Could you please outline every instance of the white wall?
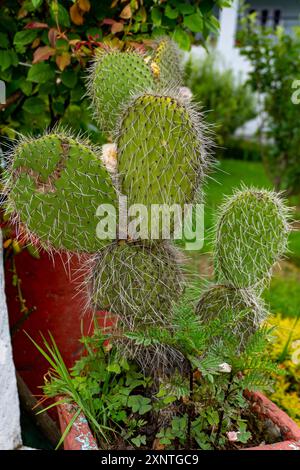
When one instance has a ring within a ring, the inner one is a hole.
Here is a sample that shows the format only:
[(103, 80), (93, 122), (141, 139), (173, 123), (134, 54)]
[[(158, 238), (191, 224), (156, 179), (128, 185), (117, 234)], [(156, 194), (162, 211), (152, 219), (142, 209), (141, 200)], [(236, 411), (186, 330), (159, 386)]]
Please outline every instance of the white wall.
[(9, 450), (17, 448), (22, 445), (21, 438), (19, 407), (19, 402), (18, 398), (14, 365), (12, 357), (11, 341), (10, 336), (8, 322), (8, 318), (4, 288), (3, 256), (2, 255), (2, 234), (0, 229), (0, 450)]
[(234, 0), (232, 6), (229, 8), (224, 8), (220, 14), (220, 32), (217, 44), (217, 50), (222, 58), (221, 64), (225, 67), (229, 67), (235, 70), (237, 74), (241, 75), (245, 80), (250, 69), (250, 65), (246, 58), (243, 57), (235, 46), (236, 35), (238, 23), (238, 18), (239, 0)]

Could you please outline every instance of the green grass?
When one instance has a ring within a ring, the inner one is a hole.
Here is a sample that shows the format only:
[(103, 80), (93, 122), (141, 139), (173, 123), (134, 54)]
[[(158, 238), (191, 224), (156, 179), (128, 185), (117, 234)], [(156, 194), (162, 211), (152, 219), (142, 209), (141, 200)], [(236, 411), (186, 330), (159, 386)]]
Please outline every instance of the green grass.
[(280, 272), (275, 273), (272, 279), (270, 289), (266, 290), (264, 297), (270, 310), (272, 313), (281, 314), (285, 317), (296, 317), (300, 315), (300, 269), (291, 263), (282, 263), (282, 268)]
[[(289, 256), (292, 261), (300, 268), (300, 231), (296, 231), (298, 232), (293, 232), (290, 234), (289, 241), (289, 249), (290, 251)], [(299, 289), (300, 291), (300, 287), (299, 285)]]
[(209, 181), (205, 189), (206, 196), (205, 205), (205, 234), (206, 232), (204, 251), (211, 249), (211, 230), (214, 226), (217, 209), (222, 202), (225, 195), (231, 195), (234, 189), (240, 187), (242, 183), (247, 186), (255, 186), (259, 188), (265, 188), (272, 189), (272, 185), (265, 174), (262, 164), (259, 162), (248, 162), (236, 160), (223, 160), (218, 165), (215, 172), (210, 176)]
[[(215, 172), (211, 176), (205, 189), (206, 196), (205, 207), (205, 243), (201, 253), (197, 252), (189, 252), (189, 264), (194, 272), (198, 272), (206, 278), (210, 279), (210, 273), (207, 275), (207, 267), (208, 261), (207, 257), (203, 257), (203, 253), (209, 253), (212, 248), (212, 231), (215, 221), (218, 208), (222, 202), (225, 195), (231, 195), (234, 189), (240, 187), (242, 183), (247, 186), (254, 186), (260, 188), (274, 189), (272, 185), (265, 173), (261, 162), (251, 162), (235, 160), (223, 160), (218, 165)], [(273, 278), (270, 290), (265, 293), (265, 297), (272, 313), (281, 313), (284, 315), (293, 317), (299, 315), (300, 304), (300, 231), (291, 233), (289, 248), (290, 248), (289, 259), (293, 264), (289, 263), (284, 263), (282, 270), (276, 273)], [(293, 197), (292, 205), (300, 207), (299, 199)], [(296, 219), (300, 219), (300, 210), (292, 215)]]

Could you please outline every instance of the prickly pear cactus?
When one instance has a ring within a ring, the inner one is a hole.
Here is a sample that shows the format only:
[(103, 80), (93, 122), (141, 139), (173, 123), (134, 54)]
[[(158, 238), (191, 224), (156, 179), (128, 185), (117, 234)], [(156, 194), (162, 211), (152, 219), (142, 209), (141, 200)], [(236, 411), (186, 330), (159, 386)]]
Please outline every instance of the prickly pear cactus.
[(178, 98), (147, 93), (142, 95), (135, 99), (127, 108), (120, 123), (117, 142), (120, 182), (122, 191), (128, 198), (128, 205), (142, 204), (148, 207), (152, 204), (177, 204), (181, 205), (192, 202), (201, 179), (204, 175), (208, 164), (206, 149), (206, 139), (197, 120), (197, 116)]
[(286, 251), (289, 226), (287, 221), (288, 209), (277, 194), (266, 190), (254, 189), (237, 190), (234, 195), (227, 200), (221, 208), (216, 230), (216, 244), (215, 248), (216, 274), (221, 283), (225, 281), (237, 287), (246, 287), (253, 286), (268, 278), (274, 265)]
[(147, 245), (140, 243), (132, 243), (121, 241), (106, 247), (97, 254), (91, 276), (91, 299), (96, 308), (102, 310), (107, 310), (118, 316), (125, 327), (131, 330), (141, 328), (145, 329), (150, 325), (165, 325), (170, 322), (173, 304), (179, 296), (182, 290), (182, 275), (177, 263), (176, 256), (172, 249), (162, 244), (155, 244)]
[(196, 307), (196, 311), (201, 321), (207, 323), (217, 318), (229, 314), (235, 321), (231, 329), (236, 335), (240, 337), (240, 346), (242, 347), (250, 335), (253, 334), (267, 315), (265, 308), (261, 299), (257, 296), (255, 292), (250, 289), (239, 289), (232, 286), (217, 284), (209, 287), (202, 295)]
[(132, 95), (147, 90), (153, 90), (155, 85), (153, 75), (143, 56), (137, 52), (131, 51), (122, 52), (112, 49), (98, 54), (90, 72), (88, 80), (88, 88), (89, 94), (92, 100), (92, 107), (95, 117), (99, 123), (102, 130), (111, 133), (114, 129), (122, 108)]
[(183, 69), (182, 71), (180, 52), (177, 45), (171, 40), (167, 37), (160, 39), (157, 45), (153, 59), (151, 62), (151, 69), (156, 80), (158, 84), (159, 88), (165, 88), (178, 87), (183, 86)]
[(34, 139), (23, 139), (13, 150), (12, 161), (6, 186), (8, 202), (8, 210), (29, 237), (39, 241), (44, 248), (85, 252), (95, 252), (110, 240), (100, 241), (96, 236), (96, 226), (99, 221), (96, 215), (97, 207), (101, 204), (108, 203), (117, 206), (117, 195), (112, 183), (110, 176), (96, 151), (83, 142), (62, 133), (55, 133)]

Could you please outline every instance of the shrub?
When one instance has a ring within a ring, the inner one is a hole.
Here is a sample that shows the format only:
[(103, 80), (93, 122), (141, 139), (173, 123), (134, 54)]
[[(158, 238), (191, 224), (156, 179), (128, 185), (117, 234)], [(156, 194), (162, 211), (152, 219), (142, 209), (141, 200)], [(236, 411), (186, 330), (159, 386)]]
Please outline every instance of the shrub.
[(300, 78), (300, 65), (299, 61), (300, 49), (300, 29), (295, 29), (294, 36), (287, 33), (280, 27), (275, 31), (269, 28), (261, 28), (256, 24), (255, 15), (244, 19), (244, 27), (239, 34), (239, 42), (242, 54), (249, 60), (252, 66), (249, 82), (254, 90), (262, 94), (264, 98), (264, 107), (267, 114), (266, 127), (263, 131), (270, 140), (270, 145), (266, 147), (263, 156), (266, 168), (277, 190), (284, 190), (288, 195), (299, 194), (300, 190), (300, 131), (299, 108), (292, 100), (294, 81)]
[(0, 135), (14, 137), (17, 132), (25, 132), (38, 133), (60, 121), (76, 130), (89, 131), (94, 141), (102, 143), (103, 137), (93, 122), (88, 111), (88, 101), (82, 98), (84, 91), (84, 71), (96, 48), (102, 47), (107, 42), (118, 48), (124, 47), (128, 40), (132, 40), (132, 47), (143, 48), (141, 42), (154, 36), (171, 35), (181, 48), (188, 50), (193, 42), (203, 42), (210, 32), (218, 31), (218, 21), (214, 15), (214, 6), (222, 7), (231, 3), (227, 0), (216, 0), (197, 5), (186, 1), (173, 0), (169, 2), (146, 1), (96, 0), (9, 0), (0, 4), (0, 80), (5, 81), (7, 100), (5, 104), (0, 104)]
[(293, 318), (284, 318), (280, 315), (269, 319), (268, 323), (276, 327), (273, 332), (275, 340), (270, 348), (270, 352), (273, 359), (280, 363), (281, 367), (285, 374), (277, 376), (273, 387), (274, 389), (270, 396), (271, 399), (289, 414), (296, 422), (300, 424), (300, 321)]
[(230, 137), (226, 141), (226, 146), (223, 148), (217, 149), (218, 155), (222, 158), (227, 159), (247, 161), (256, 162), (260, 162), (262, 158), (261, 155), (262, 154), (261, 145), (255, 138), (247, 140), (243, 137)]

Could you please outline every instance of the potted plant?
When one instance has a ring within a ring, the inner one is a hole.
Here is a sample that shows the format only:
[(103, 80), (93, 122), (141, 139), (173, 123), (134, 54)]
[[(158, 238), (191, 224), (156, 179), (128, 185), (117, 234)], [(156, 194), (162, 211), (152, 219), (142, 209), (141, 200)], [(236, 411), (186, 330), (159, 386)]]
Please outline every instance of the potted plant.
[[(113, 348), (120, 339), (120, 329), (114, 329), (105, 335), (96, 327), (94, 337), (82, 338), (88, 353), (75, 365), (70, 376), (52, 337), (52, 345), (44, 341), (54, 369), (43, 390), (48, 397), (61, 396), (57, 403), (65, 449), (128, 449), (132, 448), (173, 449), (203, 449), (298, 450), (300, 441), (300, 429), (287, 415), (257, 390), (268, 390), (272, 384), (271, 375), (280, 369), (270, 360), (269, 345), (273, 328), (263, 324), (267, 314), (259, 294), (262, 281), (259, 277), (262, 272), (269, 275), (271, 264), (285, 246), (288, 227), (285, 222), (287, 213), (278, 196), (270, 192), (244, 189), (235, 193), (221, 208), (216, 228), (215, 245), (215, 261), (218, 283), (210, 285), (202, 292), (197, 283), (186, 290), (180, 302), (174, 308), (172, 319), (173, 332), (161, 326), (146, 330), (142, 319), (134, 331), (122, 331), (123, 340), (130, 340), (139, 351), (133, 363), (123, 358), (128, 349)], [(147, 362), (147, 353), (152, 347), (151, 358), (155, 361), (158, 349), (168, 351), (170, 369), (161, 370), (161, 356), (154, 369)], [(282, 222), (281, 229), (276, 233), (270, 234), (271, 226), (263, 218), (272, 211), (277, 226)], [(262, 256), (267, 238), (273, 242), (274, 254), (268, 258)], [(249, 231), (254, 232), (252, 248), (244, 242), (249, 238)], [(235, 257), (237, 245), (241, 256), (246, 249), (249, 258)], [(261, 245), (260, 263), (252, 258)], [(234, 222), (238, 228), (243, 218), (243, 231), (237, 235)], [(229, 259), (223, 259), (224, 253), (229, 253)], [(96, 406), (91, 413), (90, 403)], [(263, 240), (263, 245), (257, 242)]]
[[(83, 339), (88, 353), (75, 363), (71, 377), (53, 338), (44, 351), (35, 343), (53, 368), (44, 390), (47, 396), (63, 396), (56, 405), (70, 400), (78, 406), (66, 428), (66, 433), (84, 419), (80, 414), (83, 410), (101, 447), (190, 448), (212, 449), (241, 447), (272, 440), (278, 429), (272, 427), (273, 437), (269, 438), (263, 422), (256, 419), (243, 392), (247, 390), (264, 389), (275, 366), (263, 355), (270, 332), (262, 326), (267, 314), (260, 295), (271, 274), (272, 267), (285, 251), (289, 229), (287, 207), (277, 194), (253, 188), (239, 190), (221, 206), (215, 234), (215, 282), (200, 293), (198, 282), (188, 280), (182, 267), (180, 252), (169, 239), (175, 239), (187, 206), (203, 193), (203, 181), (211, 162), (208, 137), (202, 117), (191, 105), (189, 93), (181, 88), (182, 80), (177, 50), (169, 39), (161, 39), (155, 50), (144, 56), (135, 51), (101, 50), (91, 70), (88, 84), (95, 114), (111, 142), (98, 149), (60, 129), (35, 139), (23, 138), (13, 150), (11, 165), (7, 172), (7, 211), (23, 236), (33, 244), (52, 253), (70, 253), (81, 257), (83, 278), (78, 290), (86, 295), (86, 308), (110, 312), (114, 319), (111, 331), (105, 336), (97, 325), (93, 336)], [(170, 218), (166, 232), (163, 219), (148, 216), (154, 206), (169, 207), (177, 207), (177, 217)]]
[[(186, 300), (178, 309), (174, 318), (176, 333), (172, 340), (172, 347), (186, 355), (186, 365), (181, 367), (180, 374), (175, 371), (164, 377), (161, 373), (147, 375), (135, 361), (126, 360), (113, 345), (116, 334), (113, 330), (105, 334), (96, 326), (94, 336), (81, 338), (86, 351), (70, 372), (66, 367), (53, 338), (49, 342), (44, 340), (45, 350), (35, 343), (36, 347), (49, 362), (51, 367), (43, 388), (45, 397), (58, 400), (49, 407), (57, 406), (65, 450), (87, 450), (104, 449), (117, 450), (140, 449), (169, 450), (173, 449), (286, 450), (299, 450), (300, 429), (289, 417), (261, 393), (244, 391), (246, 386), (252, 389), (268, 389), (272, 382), (270, 375), (278, 368), (269, 358), (270, 328), (266, 327), (259, 330), (247, 340), (244, 351), (236, 356), (237, 339), (234, 333), (224, 332), (224, 317), (213, 320), (209, 324), (199, 325), (198, 317), (193, 310), (193, 303)], [(164, 339), (166, 347), (170, 345), (162, 333), (152, 331), (152, 342), (157, 344), (158, 336)], [(202, 356), (186, 354), (197, 345), (201, 346)], [(212, 348), (212, 343), (217, 339), (222, 342), (222, 348)], [(228, 314), (226, 327), (233, 326)]]

